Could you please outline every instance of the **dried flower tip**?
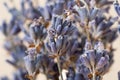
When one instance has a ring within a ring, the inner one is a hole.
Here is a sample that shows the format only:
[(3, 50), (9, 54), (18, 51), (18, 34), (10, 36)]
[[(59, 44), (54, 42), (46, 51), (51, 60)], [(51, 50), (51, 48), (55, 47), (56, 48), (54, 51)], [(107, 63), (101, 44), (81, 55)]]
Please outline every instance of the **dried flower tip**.
[(119, 16), (120, 16), (120, 5), (117, 0), (115, 0), (113, 4), (114, 4), (115, 11), (116, 11)]
[(94, 7), (91, 11), (90, 16), (90, 20), (96, 19), (95, 18), (98, 13), (99, 9), (96, 7)]
[(85, 23), (88, 19), (88, 12), (85, 6), (78, 8), (77, 12), (79, 13), (81, 21), (81, 23)]
[[(117, 16), (110, 19), (111, 24), (117, 21), (119, 17)], [(110, 26), (111, 26), (111, 25), (110, 24)]]
[(87, 58), (87, 54), (84, 54), (80, 56), (80, 59), (81, 61), (84, 65), (85, 66), (90, 69), (91, 69), (91, 67), (88, 59)]
[(118, 73), (118, 80), (120, 80), (120, 70)]
[(47, 34), (47, 32), (43, 24), (40, 23), (42, 22), (38, 21), (42, 19), (36, 19), (38, 20), (34, 20), (32, 24), (30, 26), (30, 35), (33, 40), (35, 40), (35, 42), (39, 41), (39, 42), (45, 39)]
[(95, 51), (93, 50), (87, 50), (89, 51), (85, 51), (85, 54), (89, 55), (87, 56), (89, 60), (92, 67), (94, 68), (95, 66), (95, 60), (96, 56), (95, 55)]
[(57, 15), (61, 15), (63, 13), (64, 7), (64, 2), (65, 4), (64, 0), (58, 0), (58, 1), (53, 9), (53, 13)]
[(51, 42), (50, 47), (51, 45), (51, 50), (54, 54), (57, 53), (57, 50), (55, 42)]
[(85, 51), (90, 50), (92, 49), (92, 45), (90, 41), (86, 41), (84, 49)]
[(32, 56), (36, 55), (37, 51), (36, 53), (36, 48), (34, 47), (30, 48), (27, 48), (29, 49), (25, 52), (29, 55), (33, 55)]
[(120, 25), (119, 23), (118, 28), (119, 34), (120, 32)]
[(102, 68), (108, 63), (108, 59), (104, 58), (106, 57), (101, 57), (99, 61), (96, 66), (96, 68), (97, 70)]
[(100, 40), (94, 47), (94, 49), (98, 52), (102, 52), (104, 49), (104, 45)]
[(29, 75), (33, 75), (33, 74), (35, 70), (35, 65), (34, 60), (31, 56), (27, 55), (29, 56), (25, 56), (24, 59), (26, 70), (27, 70)]
[(59, 35), (61, 36), (58, 36), (58, 38), (56, 42), (56, 45), (57, 49), (61, 49), (62, 47), (63, 40), (63, 36)]
[(56, 38), (60, 35), (71, 35), (77, 31), (77, 29), (74, 24), (71, 24), (73, 23), (69, 20), (66, 20), (65, 18), (65, 21), (62, 17), (54, 16), (53, 15), (53, 20), (52, 25), (50, 29), (48, 31), (49, 34), (47, 34), (55, 38)]

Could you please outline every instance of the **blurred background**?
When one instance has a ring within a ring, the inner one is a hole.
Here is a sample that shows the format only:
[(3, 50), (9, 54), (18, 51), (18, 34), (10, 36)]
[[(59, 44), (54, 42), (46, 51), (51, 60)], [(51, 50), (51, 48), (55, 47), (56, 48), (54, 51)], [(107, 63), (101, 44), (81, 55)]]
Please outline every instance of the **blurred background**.
[[(5, 76), (7, 76), (12, 80), (12, 74), (15, 70), (15, 68), (7, 63), (6, 62), (5, 60), (11, 58), (7, 53), (3, 47), (3, 45), (5, 38), (3, 34), (2, 34), (0, 30), (0, 77)], [(113, 48), (115, 49), (114, 56), (113, 55), (114, 62), (112, 66), (111, 66), (109, 71), (108, 73), (104, 75), (104, 80), (118, 80), (118, 71), (120, 71), (120, 35), (119, 38), (116, 39), (114, 43), (113, 41)], [(12, 0), (14, 2), (12, 3), (11, 4), (11, 0), (4, 0), (0, 0), (0, 27), (1, 25), (4, 20), (8, 22), (9, 22), (10, 18), (11, 20), (11, 15), (7, 10), (3, 4), (4, 4), (5, 1), (11, 8), (15, 6), (17, 9), (20, 9), (20, 0)], [(44, 6), (45, 0), (33, 0), (35, 4), (33, 5), (38, 5), (38, 4), (42, 6)], [(112, 5), (111, 8), (110, 15), (116, 16), (116, 14), (114, 10), (114, 8)], [(43, 78), (44, 79), (40, 78), (42, 79), (37, 79), (40, 80), (46, 80)], [(40, 74), (39, 78), (41, 76)], [(42, 77), (44, 77), (43, 75)]]

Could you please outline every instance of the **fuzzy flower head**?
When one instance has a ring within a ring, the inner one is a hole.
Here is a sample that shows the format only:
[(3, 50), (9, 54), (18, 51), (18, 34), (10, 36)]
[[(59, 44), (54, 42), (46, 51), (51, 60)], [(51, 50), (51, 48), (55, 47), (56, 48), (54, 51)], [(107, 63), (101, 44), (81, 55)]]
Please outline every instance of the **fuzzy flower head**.
[[(90, 78), (94, 78), (89, 76), (91, 75), (94, 76), (94, 75), (99, 76), (101, 76), (104, 72), (105, 74), (105, 72), (108, 68), (110, 63), (109, 60), (110, 59), (107, 51), (104, 49), (103, 48), (102, 42), (98, 42), (97, 47), (98, 45), (98, 50), (96, 51), (95, 49), (87, 50), (80, 56), (78, 60), (79, 60), (78, 63), (79, 61), (78, 72), (81, 73), (86, 79)], [(82, 65), (79, 65), (80, 64)]]

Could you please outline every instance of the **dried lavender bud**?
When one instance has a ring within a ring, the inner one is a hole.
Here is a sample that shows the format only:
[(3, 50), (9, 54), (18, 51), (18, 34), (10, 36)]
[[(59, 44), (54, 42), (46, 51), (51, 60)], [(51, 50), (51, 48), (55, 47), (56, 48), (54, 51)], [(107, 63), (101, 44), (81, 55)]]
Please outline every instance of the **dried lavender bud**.
[(47, 43), (46, 42), (45, 47), (48, 52), (52, 52), (50, 45)]
[[(112, 42), (116, 39), (118, 35), (117, 36), (117, 32), (118, 28), (113, 28), (115, 29), (109, 29), (103, 32), (101, 36), (103, 40), (105, 40), (111, 43)], [(112, 35), (110, 36), (108, 38), (108, 35)], [(102, 37), (102, 35), (103, 35), (103, 36)]]
[(85, 51), (93, 49), (92, 48), (92, 46), (91, 42), (87, 41), (86, 41), (84, 49)]
[(6, 22), (4, 21), (2, 24), (2, 31), (5, 36), (9, 35), (8, 34), (7, 30), (8, 26)]
[(36, 48), (32, 47), (34, 48), (29, 48), (26, 52), (28, 55), (35, 56), (37, 52), (36, 53)]
[(62, 25), (58, 25), (56, 29), (57, 34), (60, 34), (62, 27)]
[(97, 16), (95, 20), (96, 21), (96, 25), (97, 25), (102, 22), (105, 18), (104, 16), (99, 17)]
[(118, 25), (118, 30), (120, 34), (120, 25)]
[(63, 42), (60, 50), (60, 54), (63, 54), (63, 56), (66, 52), (67, 54), (67, 50), (69, 49), (70, 44), (68, 40), (68, 36), (64, 36), (63, 38)]
[[(77, 71), (83, 75), (86, 79), (90, 79), (95, 76), (94, 75), (96, 76), (95, 78), (99, 80), (100, 78), (101, 80), (101, 76), (99, 79), (99, 76), (97, 77), (97, 74), (93, 74), (97, 72), (100, 73), (99, 75), (101, 75), (103, 72), (104, 74), (109, 67), (110, 61), (110, 59), (108, 53), (104, 48), (104, 46), (102, 42), (100, 40), (96, 45), (95, 43), (95, 48), (93, 49), (86, 49), (82, 55), (81, 54), (79, 60), (78, 58), (78, 63), (76, 63), (80, 65), (76, 65), (77, 69)], [(89, 44), (91, 44), (90, 41)], [(88, 43), (87, 41), (86, 43)], [(92, 48), (92, 45), (91, 46)]]
[[(35, 18), (39, 18), (41, 15), (42, 17), (41, 12), (42, 11), (40, 11), (36, 8), (34, 6), (32, 1), (26, 1), (27, 5), (28, 3), (28, 7), (29, 8), (25, 9), (25, 17), (33, 20)], [(29, 13), (29, 14), (28, 15), (28, 13)]]
[(50, 47), (51, 47), (51, 51), (54, 53), (57, 53), (57, 49), (55, 43), (56, 42), (51, 42)]
[(99, 31), (104, 30), (104, 26), (103, 28), (104, 25), (106, 29), (106, 23), (107, 22), (103, 21), (100, 23), (99, 24), (97, 27), (97, 31)]
[(117, 0), (115, 0), (113, 4), (114, 4), (115, 11), (116, 11), (119, 16), (120, 16), (120, 6)]
[(29, 37), (27, 36), (25, 36), (23, 40), (29, 43), (30, 44), (34, 44), (33, 40)]
[(60, 35), (71, 35), (77, 31), (77, 29), (74, 24), (71, 24), (73, 23), (69, 20), (64, 19), (66, 20), (62, 19), (64, 18), (53, 16), (53, 18), (52, 22), (53, 20), (52, 25), (50, 28), (48, 32), (51, 32), (49, 34), (54, 37), (58, 37)]
[(94, 7), (91, 11), (90, 16), (90, 20), (96, 19), (94, 18), (96, 17), (99, 10), (97, 7)]
[(46, 7), (48, 11), (50, 19), (52, 18), (52, 13), (54, 6), (55, 5), (53, 1), (48, 2), (46, 3)]
[(14, 22), (13, 25), (11, 22), (9, 25), (5, 22), (3, 22), (2, 28), (3, 34), (7, 36), (10, 35), (17, 35), (21, 30), (18, 23)]
[[(115, 17), (111, 18), (109, 21), (105, 22), (107, 21), (103, 21), (100, 23), (99, 24), (97, 27), (97, 31), (100, 32), (98, 31), (103, 31), (109, 29), (118, 19), (118, 17)], [(103, 28), (103, 26), (104, 26), (104, 27)]]
[(68, 0), (68, 2), (66, 2), (66, 6), (68, 10), (72, 9), (75, 4), (74, 0)]
[(33, 76), (35, 74), (33, 74), (35, 71), (35, 62), (37, 54), (36, 55), (37, 51), (36, 53), (36, 48), (32, 47), (34, 48), (29, 48), (26, 52), (28, 55), (24, 57), (25, 66), (29, 74), (29, 75)]
[(108, 61), (105, 57), (101, 57), (99, 61), (96, 66), (96, 69), (100, 69), (104, 67), (107, 63)]
[(85, 6), (81, 7), (75, 6), (76, 11), (79, 13), (81, 21), (81, 23), (85, 23), (83, 22), (87, 21), (88, 17), (88, 12)]
[(73, 52), (74, 53), (78, 47), (78, 43), (79, 45), (78, 41), (75, 41), (72, 46), (71, 49), (71, 54)]
[(76, 73), (75, 78), (74, 80), (85, 80), (84, 76), (80, 73)]
[(52, 28), (50, 28), (48, 32), (48, 34), (50, 37), (54, 37), (55, 36), (56, 38), (56, 33), (54, 29)]
[(53, 9), (53, 13), (57, 15), (61, 15), (63, 12), (64, 6), (64, 2), (65, 4), (64, 0), (58, 0), (54, 8)]
[[(38, 71), (45, 74), (47, 77), (48, 72), (47, 74), (47, 68), (50, 68), (48, 66), (50, 61), (48, 60), (50, 60), (48, 56), (44, 54), (40, 53), (42, 54), (37, 54), (35, 61), (35, 71), (37, 74), (37, 70)], [(43, 64), (43, 62), (44, 62), (44, 63)]]
[(109, 28), (110, 27), (118, 20), (118, 17), (114, 17), (110, 19), (106, 26), (107, 27)]
[(5, 61), (15, 67), (18, 67), (16, 63), (16, 61), (13, 61), (7, 60)]
[[(46, 6), (43, 10), (44, 12), (42, 14), (45, 20), (50, 20), (51, 18), (51, 16), (49, 12), (48, 13), (48, 8)], [(40, 11), (41, 11), (41, 10), (40, 9)], [(51, 11), (52, 13), (52, 10)]]
[(10, 34), (14, 35), (18, 34), (21, 30), (18, 24), (15, 24), (12, 29), (10, 33)]
[(19, 69), (13, 74), (14, 76), (13, 75), (13, 80), (31, 80), (25, 77), (27, 74), (25, 70), (21, 68), (17, 68)]
[(95, 57), (96, 59), (95, 55), (95, 51), (93, 50), (87, 50), (89, 51), (85, 51), (85, 54), (89, 55), (87, 56), (89, 60), (92, 67), (94, 68), (95, 66)]
[(60, 49), (62, 48), (63, 40), (63, 36), (58, 36), (58, 40), (56, 42), (56, 46), (59, 50)]
[(55, 26), (54, 25), (55, 29), (57, 29), (58, 26), (62, 24), (63, 20), (61, 17), (57, 17), (56, 19)]
[(49, 40), (50, 41), (45, 44), (46, 45), (46, 49), (50, 52), (48, 53), (52, 53), (54, 56), (54, 54), (58, 54), (61, 55), (65, 53), (68, 48), (68, 44), (69, 46), (67, 39), (67, 37), (63, 36), (60, 35), (60, 37), (59, 35), (57, 39), (52, 38), (52, 40), (50, 36)]
[(30, 34), (32, 39), (36, 41), (38, 40), (41, 41), (45, 39), (47, 31), (46, 33), (46, 31), (45, 27), (41, 24), (39, 23), (41, 22), (35, 21), (31, 24), (30, 29)]
[(84, 64), (84, 66), (85, 66), (90, 69), (91, 69), (91, 66), (88, 59), (87, 58), (87, 54), (84, 54), (80, 56), (80, 61), (81, 59), (82, 64)]
[(104, 45), (100, 40), (94, 47), (95, 50), (99, 53), (103, 51), (104, 49)]
[[(110, 18), (110, 19), (106, 21), (106, 20), (103, 19), (105, 18), (101, 18), (100, 23), (97, 23), (97, 21), (99, 21), (96, 17), (96, 21), (94, 20), (93, 20), (89, 22), (90, 30), (89, 29), (91, 36), (91, 38), (93, 38), (97, 40), (100, 38), (103, 40), (110, 42), (112, 42), (117, 36), (117, 32), (114, 31), (117, 29), (110, 29), (111, 27), (115, 22), (116, 21), (118, 20), (118, 17), (113, 17), (115, 18)], [(108, 35), (111, 35), (111, 37), (108, 37)], [(104, 27), (103, 28), (103, 26), (104, 26)]]
[(35, 70), (35, 63), (33, 58), (29, 55), (25, 57), (24, 58), (25, 66), (27, 70), (29, 75), (33, 76), (33, 74)]
[[(72, 39), (71, 41), (70, 39), (68, 44), (67, 42), (67, 47), (66, 47), (62, 48), (61, 54), (62, 53), (66, 54), (62, 56), (61, 60), (63, 67), (63, 68), (67, 69), (65, 68), (69, 68), (69, 66), (71, 66), (75, 65), (75, 63), (77, 60), (80, 54), (80, 51), (82, 51), (80, 47), (80, 41), (79, 43), (76, 39)], [(66, 48), (66, 50), (64, 49)]]
[(64, 26), (66, 27), (62, 30), (62, 34), (66, 34), (68, 30), (69, 27), (68, 26)]
[(74, 80), (75, 74), (75, 72), (73, 68), (71, 67), (69, 67), (68, 70), (67, 76), (67, 80)]
[(120, 72), (118, 72), (118, 80), (120, 80)]

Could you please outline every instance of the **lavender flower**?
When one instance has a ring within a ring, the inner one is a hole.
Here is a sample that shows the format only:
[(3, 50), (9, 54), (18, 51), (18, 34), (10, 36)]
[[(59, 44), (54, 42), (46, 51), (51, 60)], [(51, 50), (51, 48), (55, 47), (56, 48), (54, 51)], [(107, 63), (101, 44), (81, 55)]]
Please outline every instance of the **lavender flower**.
[[(115, 23), (116, 20), (117, 22), (118, 18), (119, 17), (110, 18), (107, 20), (103, 13), (104, 13), (103, 7), (101, 5), (107, 4), (111, 4), (111, 0), (110, 2), (106, 0), (106, 1), (104, 0), (100, 1), (96, 1), (94, 2), (94, 0), (89, 1), (85, 1), (81, 0), (78, 4), (76, 2), (76, 5), (72, 8), (77, 12), (76, 16), (77, 14), (79, 18), (79, 21), (77, 18), (77, 21), (79, 25), (79, 27), (77, 26), (78, 29), (80, 33), (83, 33), (87, 36), (85, 37), (89, 37), (90, 39), (94, 38), (96, 40), (100, 39), (105, 40), (109, 42), (112, 42), (115, 38), (115, 36), (117, 35), (116, 31), (117, 33), (116, 29), (117, 30), (116, 28), (112, 29), (109, 28)], [(113, 34), (114, 34), (114, 35), (108, 38), (108, 35), (112, 34), (111, 35)], [(88, 3), (92, 2), (91, 3), (93, 2), (96, 4), (93, 5)], [(83, 3), (82, 5), (79, 3)], [(75, 19), (74, 21), (76, 21)], [(79, 4), (81, 5), (78, 5)]]
[(10, 80), (6, 77), (2, 77), (1, 80)]
[[(15, 67), (19, 69), (18, 70), (14, 75), (14, 80), (31, 80), (36, 79), (37, 74), (42, 73), (46, 76), (47, 80), (51, 79), (52, 80), (59, 80), (59, 77), (63, 80), (62, 70), (64, 69), (68, 70), (67, 76), (67, 80), (101, 80), (103, 75), (106, 73), (109, 68), (111, 64), (112, 58), (110, 54), (111, 54), (112, 50), (110, 48), (110, 51), (106, 50), (107, 46), (107, 44), (112, 42), (116, 39), (117, 35), (117, 29), (119, 28), (110, 28), (112, 27), (114, 23), (118, 21), (118, 17), (105, 17), (107, 16), (103, 13), (109, 13), (110, 6), (109, 5), (113, 3), (113, 1), (105, 0), (47, 0), (45, 7), (41, 7), (41, 5), (36, 5), (36, 7), (33, 5), (35, 1), (29, 0), (22, 0), (20, 4), (21, 4), (21, 10), (17, 10), (17, 8), (9, 8), (9, 7), (6, 3), (4, 4), (9, 12), (12, 14), (12, 18), (9, 23), (3, 22), (2, 29), (3, 33), (6, 37), (6, 40), (5, 47), (11, 55), (13, 59), (14, 60), (8, 60), (6, 61)], [(119, 3), (115, 0), (114, 4), (116, 11), (119, 16)], [(23, 35), (25, 36), (23, 40), (18, 36), (20, 32), (25, 34)], [(26, 41), (27, 41), (29, 45), (28, 49), (26, 49)], [(26, 3), (28, 6), (28, 8), (25, 7)], [(29, 30), (27, 30), (28, 28), (29, 25)], [(24, 53), (26, 52), (27, 54)]]
[[(90, 78), (94, 79), (95, 77), (95, 80), (96, 80), (96, 77), (94, 76), (99, 76), (103, 74), (101, 73), (104, 73), (106, 71), (105, 68), (106, 70), (105, 65), (106, 67), (109, 63), (109, 56), (107, 52), (102, 52), (106, 50), (102, 47), (104, 46), (100, 44), (102, 44), (102, 42), (97, 42), (100, 43), (96, 45), (98, 45), (98, 49), (100, 50), (96, 51), (92, 48), (91, 50), (87, 50), (82, 54), (78, 60), (80, 60), (78, 64), (80, 64), (80, 63), (84, 65), (78, 65), (78, 69), (77, 69), (79, 73), (79, 70), (82, 75), (83, 73), (84, 78), (89, 79)], [(86, 69), (90, 70), (86, 73), (85, 69), (86, 71)], [(92, 74), (92, 77), (89, 76)], [(99, 75), (96, 74), (99, 73)], [(86, 76), (87, 73), (88, 76)], [(99, 58), (98, 56), (99, 54)], [(82, 67), (83, 66), (85, 67)]]
[(48, 33), (52, 36), (56, 37), (60, 35), (70, 35), (74, 34), (77, 30), (74, 24), (72, 24), (72, 22), (68, 20), (64, 20), (63, 18), (55, 16), (53, 16), (52, 24), (50, 28)]
[(120, 80), (120, 72), (118, 72), (118, 80)]
[(118, 16), (120, 16), (120, 6), (117, 0), (115, 0), (113, 4), (114, 4), (115, 11), (117, 12)]
[(56, 3), (56, 4), (53, 9), (53, 13), (59, 15), (61, 15), (63, 12), (64, 6), (64, 2), (65, 4), (64, 0), (58, 0)]
[(25, 56), (24, 59), (25, 65), (29, 75), (34, 76), (35, 68), (35, 63), (36, 53), (36, 49), (35, 48), (31, 48), (27, 51), (28, 55), (29, 56)]
[(30, 29), (30, 34), (32, 39), (35, 40), (35, 44), (37, 41), (43, 41), (45, 39), (46, 35), (47, 35), (46, 30), (44, 26), (45, 25), (43, 25), (39, 22), (39, 18), (38, 20), (36, 20), (31, 24)]
[[(68, 38), (64, 36), (59, 35), (61, 36), (58, 36), (58, 39), (54, 40), (55, 39), (50, 37), (49, 43), (46, 43), (46, 48), (49, 52), (50, 53), (54, 55), (63, 55), (66, 51), (68, 49), (69, 43), (66, 39)], [(63, 44), (64, 44), (64, 45), (63, 46)]]

